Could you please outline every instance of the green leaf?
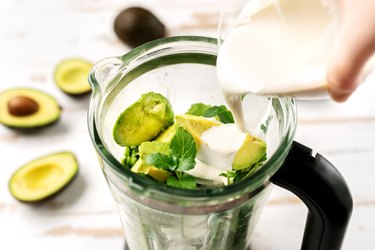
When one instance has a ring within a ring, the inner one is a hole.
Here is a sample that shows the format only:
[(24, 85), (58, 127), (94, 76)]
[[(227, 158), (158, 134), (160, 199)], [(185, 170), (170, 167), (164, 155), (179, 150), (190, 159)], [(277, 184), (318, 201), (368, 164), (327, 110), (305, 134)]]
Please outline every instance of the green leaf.
[(222, 173), (219, 175), (227, 178), (227, 184), (229, 185), (233, 184), (234, 179), (235, 179), (239, 172), (240, 171), (232, 170), (227, 170), (227, 172)]
[(186, 130), (181, 127), (178, 127), (175, 135), (172, 139), (171, 144), (170, 142), (170, 147), (172, 155), (173, 155), (180, 160), (185, 159), (191, 158), (195, 158), (196, 154), (196, 145), (194, 140), (192, 136)]
[(203, 116), (206, 117), (210, 118), (211, 117), (218, 117), (219, 121), (220, 121), (223, 123), (234, 123), (234, 119), (232, 113), (223, 105), (219, 105), (221, 106), (213, 106), (206, 110)]
[(172, 157), (171, 156), (159, 153), (153, 153), (155, 154), (148, 155), (145, 159), (145, 163), (148, 165), (152, 165), (158, 168), (166, 170), (171, 170), (173, 171), (177, 166), (175, 159)]
[(171, 186), (172, 187), (186, 189), (196, 189), (196, 181), (194, 177), (185, 173), (183, 173), (179, 178), (174, 176), (170, 176), (167, 180), (167, 185)]
[(176, 170), (181, 171), (186, 171), (194, 168), (195, 164), (196, 164), (195, 159), (196, 158), (188, 158), (184, 159), (180, 159)]
[(187, 114), (198, 116), (203, 116), (206, 111), (211, 107), (211, 105), (207, 105), (202, 103), (195, 103), (197, 104), (192, 104), (190, 108), (186, 113)]
[(229, 178), (233, 178), (237, 175), (236, 170), (227, 170), (227, 172), (221, 173), (220, 176), (221, 176)]
[(139, 157), (138, 147), (136, 146), (125, 146), (124, 151), (124, 156), (122, 160), (123, 165), (128, 168), (131, 168), (138, 159)]

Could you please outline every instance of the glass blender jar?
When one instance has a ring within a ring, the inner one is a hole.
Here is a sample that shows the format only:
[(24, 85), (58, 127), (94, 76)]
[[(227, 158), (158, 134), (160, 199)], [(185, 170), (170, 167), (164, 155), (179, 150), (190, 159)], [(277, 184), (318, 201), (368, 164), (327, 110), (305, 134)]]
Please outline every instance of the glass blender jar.
[(120, 163), (124, 149), (115, 143), (112, 137), (112, 128), (119, 114), (143, 94), (150, 91), (161, 93), (169, 99), (176, 114), (187, 112), (191, 104), (201, 102), (213, 105), (222, 105), (224, 101), (216, 76), (216, 59), (218, 50), (217, 39), (193, 36), (181, 36), (157, 40), (141, 46), (122, 56), (103, 59), (94, 66), (89, 78), (93, 91), (88, 112), (88, 120), (89, 132), (98, 155), (100, 165), (117, 205), (124, 231), (126, 243), (129, 250), (166, 249), (180, 250), (194, 249), (217, 250), (248, 249), (251, 243), (251, 236), (263, 207), (274, 184), (290, 190), (300, 197), (309, 209), (302, 249), (314, 250), (334, 250), (340, 248), (352, 210), (352, 198), (344, 179), (336, 169), (321, 155), (312, 156), (312, 150), (294, 141), (297, 111), (294, 99), (288, 97), (280, 98), (270, 98), (251, 95), (246, 95), (243, 99), (246, 129), (266, 141), (268, 161), (248, 178), (238, 183), (218, 188), (199, 190), (186, 190), (168, 187), (150, 179), (132, 172)]

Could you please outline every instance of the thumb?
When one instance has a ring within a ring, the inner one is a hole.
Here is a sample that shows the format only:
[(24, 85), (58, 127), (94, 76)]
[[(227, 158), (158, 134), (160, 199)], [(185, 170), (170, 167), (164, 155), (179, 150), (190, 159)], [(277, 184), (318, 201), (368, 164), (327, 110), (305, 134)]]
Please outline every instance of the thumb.
[[(375, 22), (375, 4), (372, 6), (365, 5), (362, 0), (361, 6), (356, 6), (354, 8), (344, 8), (342, 13), (343, 17), (341, 25), (338, 31), (328, 65), (327, 74), (328, 90), (333, 100), (338, 102), (342, 102), (348, 99), (350, 95), (354, 92), (358, 85), (362, 81), (361, 74), (364, 66), (375, 50), (375, 30), (373, 26)], [(374, 3), (375, 1), (369, 1)]]

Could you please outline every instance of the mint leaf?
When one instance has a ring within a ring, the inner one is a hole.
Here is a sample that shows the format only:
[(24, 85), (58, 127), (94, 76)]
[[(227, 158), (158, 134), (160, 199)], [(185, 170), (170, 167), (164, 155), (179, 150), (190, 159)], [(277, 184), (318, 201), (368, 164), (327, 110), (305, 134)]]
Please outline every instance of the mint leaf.
[(219, 105), (221, 106), (215, 106), (211, 107), (204, 112), (203, 116), (208, 118), (216, 116), (220, 122), (221, 121), (223, 123), (234, 123), (234, 119), (232, 113), (223, 105)]
[[(196, 147), (194, 139), (186, 130), (181, 127), (176, 129), (176, 133), (169, 144), (162, 143), (157, 141), (141, 143), (140, 150), (141, 157), (145, 160), (145, 164), (154, 166), (161, 169), (171, 171), (173, 175), (167, 179), (167, 185), (174, 187), (186, 189), (196, 189), (196, 181), (194, 177), (183, 172), (191, 169), (195, 167)], [(169, 145), (169, 148), (165, 146)]]
[(175, 170), (182, 171), (186, 171), (194, 168), (195, 164), (196, 164), (195, 159), (196, 158), (188, 158), (184, 159), (180, 159), (178, 163), (177, 169)]
[(215, 117), (220, 121), (223, 123), (234, 123), (234, 120), (231, 112), (223, 105), (217, 106), (213, 106), (201, 103), (198, 103), (191, 105), (190, 109), (185, 113), (187, 114), (199, 116), (203, 116), (208, 118)]
[(182, 173), (180, 177), (170, 176), (167, 180), (167, 185), (171, 186), (172, 187), (186, 189), (196, 189), (196, 181), (194, 177), (185, 173)]
[(193, 158), (195, 159), (196, 153), (196, 145), (194, 140), (192, 136), (186, 130), (181, 127), (178, 127), (175, 135), (172, 139), (171, 144), (170, 142), (170, 147), (172, 155), (173, 155), (180, 160), (184, 159)]
[(172, 157), (171, 156), (159, 153), (153, 153), (155, 154), (148, 155), (145, 159), (146, 166), (147, 165), (152, 165), (158, 168), (166, 170), (175, 170), (177, 166), (177, 164), (176, 160)]
[(195, 103), (197, 104), (192, 104), (190, 108), (185, 114), (188, 114), (198, 116), (203, 116), (206, 111), (211, 107), (211, 105), (207, 105), (202, 103)]

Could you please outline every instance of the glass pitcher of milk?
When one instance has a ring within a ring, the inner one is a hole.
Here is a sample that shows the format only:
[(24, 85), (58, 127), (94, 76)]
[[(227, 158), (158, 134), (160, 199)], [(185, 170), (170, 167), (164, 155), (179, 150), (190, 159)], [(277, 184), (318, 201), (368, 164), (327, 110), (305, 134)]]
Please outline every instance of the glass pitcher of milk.
[[(323, 98), (328, 96), (327, 92), (326, 71), (328, 59), (334, 40), (338, 24), (337, 1), (333, 0), (254, 0), (246, 1), (241, 0), (230, 3), (230, 8), (224, 7), (224, 16), (233, 14), (233, 6), (238, 5), (242, 6), (240, 14), (236, 16), (235, 26), (225, 36), (221, 34), (222, 41), (217, 62), (218, 76), (225, 95), (241, 95), (245, 93), (251, 93), (270, 96), (279, 96), (285, 95), (308, 99)], [(367, 75), (375, 65), (375, 57), (373, 56), (364, 68), (363, 75)]]

